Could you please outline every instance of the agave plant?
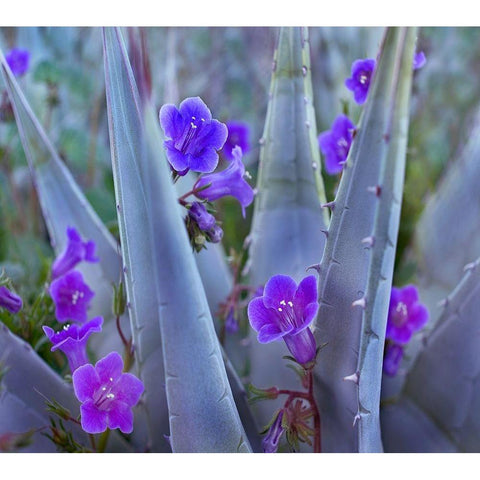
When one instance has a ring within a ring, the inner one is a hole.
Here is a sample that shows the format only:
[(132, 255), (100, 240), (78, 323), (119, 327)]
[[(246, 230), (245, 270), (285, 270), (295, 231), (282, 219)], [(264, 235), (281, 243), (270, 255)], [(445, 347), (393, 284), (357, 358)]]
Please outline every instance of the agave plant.
[[(351, 90), (361, 114), (356, 126), (344, 112), (328, 132), (318, 136), (314, 92), (323, 87), (313, 84), (309, 30), (291, 27), (279, 29), (260, 151), (256, 190), (252, 190), (243, 161), (245, 129), (232, 121), (228, 126), (215, 119), (199, 95), (177, 102), (174, 66), (169, 68), (168, 103), (157, 109), (146, 38), (129, 28), (127, 44), (120, 28), (102, 29), (104, 85), (119, 238), (105, 226), (60, 156), (20, 87), (21, 67), (2, 53), (0, 63), (6, 91), (3, 108), (12, 110), (56, 259), (47, 268), (46, 287), (30, 311), (44, 322), (45, 337), (35, 343), (12, 332), (6, 320), (0, 327), (0, 444), (12, 449), (28, 444), (27, 451), (245, 452), (306, 451), (314, 452), (479, 451), (480, 427), (475, 417), (478, 307), (478, 215), (456, 220), (469, 225), (448, 231), (458, 207), (476, 196), (476, 134), (427, 205), (418, 224), (411, 256), (419, 262), (418, 287), (392, 288), (405, 175), (413, 71), (424, 60), (415, 53), (417, 28), (385, 28), (376, 58), (358, 59), (345, 86)], [(242, 213), (253, 202), (251, 229), (241, 252), (224, 252), (221, 229), (214, 207), (216, 199), (234, 196)], [(12, 319), (23, 307), (10, 278), (0, 276), (0, 307), (10, 312), (0, 319)], [(325, 187), (327, 173), (342, 175), (330, 200)], [(49, 365), (37, 350), (48, 341), (54, 354)], [(67, 356), (70, 374), (58, 367), (58, 348)], [(216, 172), (220, 150), (224, 169)], [(436, 305), (444, 297), (442, 311)]]

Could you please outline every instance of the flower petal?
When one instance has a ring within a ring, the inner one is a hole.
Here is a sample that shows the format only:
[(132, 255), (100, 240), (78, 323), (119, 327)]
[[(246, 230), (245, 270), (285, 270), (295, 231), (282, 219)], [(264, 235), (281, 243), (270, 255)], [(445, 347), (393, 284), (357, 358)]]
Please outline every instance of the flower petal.
[(123, 362), (122, 358), (118, 352), (114, 351), (103, 358), (96, 363), (95, 368), (98, 375), (102, 384), (107, 383), (113, 380), (114, 381), (118, 379), (122, 374), (123, 366)]
[(198, 97), (189, 97), (182, 101), (179, 107), (179, 111), (183, 118), (189, 122), (193, 116), (197, 119), (203, 119), (208, 122), (213, 119), (210, 111), (206, 105), (201, 98), (197, 96)]
[(173, 140), (168, 140), (164, 142), (164, 144), (168, 161), (175, 170), (180, 172), (184, 170), (189, 168), (189, 155), (185, 155), (180, 151), (176, 149)]
[(289, 350), (297, 361), (302, 364), (308, 363), (314, 359), (316, 354), (316, 342), (311, 330), (307, 328), (296, 334), (292, 335), (285, 335), (283, 338)]
[(115, 397), (118, 401), (122, 402), (131, 407), (135, 405), (139, 400), (144, 390), (144, 385), (138, 378), (133, 375), (129, 373), (123, 373), (117, 381), (112, 389), (115, 395)]
[(85, 364), (74, 371), (72, 377), (73, 385), (75, 394), (78, 399), (82, 403), (90, 399), (93, 399), (94, 394), (101, 387), (101, 381), (93, 365), (89, 364)]
[(258, 333), (258, 339), (259, 343), (269, 343), (278, 339), (282, 337), (288, 333), (288, 332), (281, 330), (277, 324), (267, 324), (262, 327)]
[(81, 414), (81, 422), (82, 428), (85, 432), (93, 434), (100, 433), (104, 432), (107, 428), (107, 412), (102, 410), (98, 409), (92, 401), (88, 399), (88, 401), (82, 404), (80, 408)]
[(215, 119), (212, 119), (210, 123), (204, 126), (200, 131), (197, 138), (197, 141), (202, 143), (205, 147), (210, 147), (219, 150), (223, 147), (227, 138), (228, 134), (228, 130), (225, 124), (222, 123)]
[(202, 173), (208, 173), (214, 171), (218, 164), (219, 157), (216, 151), (211, 147), (205, 147), (200, 152), (196, 152), (195, 155), (191, 155), (189, 163), (189, 167), (194, 171)]
[(318, 302), (317, 280), (315, 276), (311, 275), (304, 278), (299, 284), (294, 296), (293, 301), (296, 315), (300, 318), (304, 317), (303, 316), (303, 312), (307, 305), (313, 303)]
[(422, 304), (416, 302), (409, 310), (409, 314), (408, 325), (413, 332), (417, 331), (421, 329), (428, 321), (429, 317), (429, 313), (427, 308)]
[(400, 301), (402, 301), (408, 308), (409, 309), (416, 303), (417, 303), (419, 299), (418, 292), (417, 288), (413, 285), (408, 285), (400, 289)]
[(412, 331), (408, 328), (408, 324), (404, 325), (400, 327), (395, 326), (394, 324), (389, 322), (386, 329), (386, 337), (400, 344), (405, 344), (409, 342), (412, 336)]
[(160, 124), (167, 138), (175, 139), (181, 136), (184, 130), (186, 122), (182, 117), (181, 113), (178, 110), (175, 105), (171, 104), (165, 104), (160, 108), (159, 116)]
[(295, 293), (297, 289), (297, 285), (291, 277), (286, 275), (275, 275), (268, 280), (264, 288), (264, 295), (263, 297), (265, 306), (270, 307), (277, 308), (281, 301), (293, 301)]
[(121, 432), (127, 434), (133, 432), (133, 414), (130, 407), (126, 404), (118, 400), (113, 407), (108, 411), (107, 417), (107, 422), (110, 429), (119, 428)]
[(265, 306), (263, 302), (263, 297), (256, 297), (249, 302), (248, 307), (248, 316), (250, 324), (255, 331), (259, 332), (261, 328), (268, 324), (277, 324), (276, 319), (275, 312)]

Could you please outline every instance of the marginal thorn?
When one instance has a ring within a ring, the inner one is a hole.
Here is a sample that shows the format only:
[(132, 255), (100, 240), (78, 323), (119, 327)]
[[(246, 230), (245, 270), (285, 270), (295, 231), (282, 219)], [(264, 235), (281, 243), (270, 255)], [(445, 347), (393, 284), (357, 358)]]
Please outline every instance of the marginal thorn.
[(322, 208), (331, 208), (329, 209), (333, 210), (335, 206), (335, 201), (331, 201), (321, 205)]
[(368, 247), (373, 247), (373, 246), (375, 242), (375, 237), (373, 236), (368, 236), (361, 240), (361, 243), (367, 246)]
[(472, 262), (465, 265), (463, 269), (464, 272), (471, 270), (473, 270), (478, 266), (478, 262), (476, 261), (474, 262)]
[(311, 269), (312, 269), (316, 270), (318, 274), (320, 274), (321, 268), (321, 266), (319, 262), (318, 264), (314, 264), (306, 268), (306, 272), (307, 271)]
[(356, 372), (352, 374), (344, 377), (343, 380), (346, 381), (350, 381), (356, 384), (357, 386), (359, 383), (359, 372)]
[(357, 413), (354, 418), (353, 425), (351, 426), (355, 427), (355, 426), (358, 420), (359, 421), (360, 421), (361, 417), (359, 413)]
[(376, 186), (371, 186), (367, 187), (367, 192), (375, 194), (378, 198), (381, 194), (381, 186), (379, 185), (374, 185)]
[(359, 299), (352, 302), (352, 307), (359, 306), (363, 309), (365, 309), (366, 305), (366, 301), (365, 297), (363, 297)]
[(324, 230), (322, 229), (321, 231), (324, 235), (325, 233), (326, 238), (328, 238), (328, 230)]
[(442, 307), (446, 308), (448, 306), (449, 302), (449, 301), (448, 297), (443, 299), (438, 302), (438, 305), (441, 309)]

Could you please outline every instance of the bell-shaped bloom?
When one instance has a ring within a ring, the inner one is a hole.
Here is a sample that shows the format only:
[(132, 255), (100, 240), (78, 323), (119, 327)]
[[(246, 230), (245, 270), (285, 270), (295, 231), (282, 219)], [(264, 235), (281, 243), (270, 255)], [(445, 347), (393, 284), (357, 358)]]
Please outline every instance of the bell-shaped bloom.
[(12, 72), (15, 76), (19, 77), (23, 75), (28, 71), (30, 59), (30, 54), (28, 50), (21, 49), (17, 48), (14, 48), (5, 55), (5, 58)]
[(60, 322), (75, 321), (82, 323), (87, 320), (87, 312), (90, 302), (94, 295), (94, 293), (83, 280), (82, 274), (77, 271), (73, 270), (69, 272), (53, 281), (50, 286), (50, 294), (55, 304), (55, 313), (56, 317)]
[(92, 241), (88, 241), (84, 242), (76, 229), (72, 227), (67, 227), (67, 233), (68, 241), (65, 249), (55, 260), (52, 265), (52, 279), (58, 278), (73, 269), (79, 262), (84, 261), (95, 263), (99, 260), (95, 255), (95, 243)]
[(252, 299), (248, 306), (248, 315), (251, 327), (258, 333), (258, 342), (263, 343), (268, 343), (282, 338), (295, 359), (302, 364), (312, 361), (316, 355), (316, 342), (309, 326), (316, 316), (319, 306), (317, 298), (317, 282), (313, 275), (306, 277), (298, 285), (291, 277), (284, 275), (277, 275), (270, 278), (265, 285), (263, 295)]
[(208, 212), (204, 204), (197, 202), (192, 202), (191, 206), (188, 212), (191, 219), (196, 222), (200, 229), (204, 231), (208, 231), (212, 229), (216, 223), (216, 220), (214, 216)]
[(72, 378), (75, 395), (82, 404), (80, 408), (81, 412), (81, 426), (85, 432), (93, 434), (104, 432), (107, 428), (114, 429), (119, 428), (121, 432), (128, 434), (133, 431), (133, 414), (132, 409), (138, 402), (144, 390), (144, 385), (140, 380), (130, 373), (123, 373), (123, 361), (119, 353), (112, 352), (105, 357), (98, 361), (95, 366), (89, 363), (79, 367), (73, 373)]
[(418, 289), (413, 285), (408, 285), (402, 288), (392, 287), (389, 308), (386, 332), (386, 338), (391, 340), (399, 344), (405, 344), (409, 342), (413, 333), (423, 328), (429, 318), (429, 314), (427, 309), (423, 304), (419, 302)]
[(184, 175), (190, 170), (205, 173), (212, 172), (218, 164), (218, 152), (223, 146), (227, 137), (227, 126), (212, 117), (211, 112), (200, 97), (192, 97), (183, 100), (178, 109), (174, 104), (166, 104), (162, 106), (159, 113), (160, 123), (167, 139), (164, 144), (168, 161), (176, 173)]
[(395, 343), (387, 342), (385, 346), (385, 350), (383, 364), (383, 372), (388, 376), (392, 377), (396, 375), (403, 356), (403, 347), (400, 345)]
[(17, 313), (21, 310), (22, 306), (22, 299), (17, 295), (4, 286), (0, 286), (0, 306), (6, 309), (13, 314)]
[(359, 59), (354, 61), (351, 68), (351, 77), (345, 80), (345, 84), (348, 89), (352, 91), (354, 95), (354, 99), (357, 104), (363, 104), (366, 100), (370, 85), (371, 79), (376, 63), (374, 59), (366, 58), (368, 59)]
[(213, 201), (228, 195), (235, 197), (239, 202), (241, 206), (243, 215), (245, 218), (245, 207), (251, 204), (254, 197), (254, 193), (252, 188), (244, 178), (245, 174), (245, 168), (242, 159), (242, 151), (240, 147), (236, 146), (233, 150), (233, 159), (223, 171), (213, 173), (201, 176), (197, 181), (193, 190), (203, 189), (195, 193), (198, 198)]
[(230, 121), (226, 123), (228, 131), (227, 139), (223, 147), (222, 152), (227, 160), (232, 160), (234, 157), (233, 152), (234, 146), (239, 146), (242, 150), (243, 154), (246, 154), (250, 149), (249, 134), (250, 136), (250, 129), (247, 123), (236, 121)]
[(413, 69), (416, 70), (422, 68), (426, 63), (426, 57), (423, 51), (419, 51), (421, 52), (415, 53), (413, 61)]
[(61, 331), (56, 332), (51, 328), (47, 326), (43, 326), (43, 330), (53, 345), (50, 351), (60, 350), (66, 355), (72, 373), (79, 367), (89, 362), (87, 354), (87, 344), (89, 336), (95, 332), (102, 332), (103, 317), (97, 317), (80, 326), (76, 324), (65, 324)]
[(345, 115), (341, 113), (335, 120), (332, 125), (331, 130), (321, 133), (318, 138), (318, 144), (321, 151), (325, 157), (325, 169), (328, 174), (333, 175), (337, 174), (341, 172), (348, 155), (354, 135), (355, 127), (349, 118)]
[(281, 437), (285, 430), (282, 424), (284, 413), (284, 409), (281, 409), (270, 426), (265, 436), (262, 441), (262, 445), (264, 453), (277, 453), (279, 441)]

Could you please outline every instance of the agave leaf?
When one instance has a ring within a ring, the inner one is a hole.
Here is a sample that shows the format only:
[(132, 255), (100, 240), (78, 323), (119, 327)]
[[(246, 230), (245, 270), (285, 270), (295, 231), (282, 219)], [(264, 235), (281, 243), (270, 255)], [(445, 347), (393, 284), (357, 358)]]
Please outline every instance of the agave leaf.
[[(409, 451), (438, 452), (445, 451), (478, 452), (480, 448), (480, 423), (477, 412), (480, 407), (480, 358), (478, 354), (478, 334), (480, 326), (480, 258), (471, 264), (460, 283), (447, 298), (436, 327), (424, 340), (424, 347), (417, 356), (408, 374), (398, 402), (390, 405), (382, 411), (382, 425), (384, 429), (385, 442), (388, 446), (389, 451)], [(441, 446), (436, 443), (420, 444), (414, 438), (426, 435), (426, 423), (434, 424), (440, 433), (439, 438), (443, 438)], [(417, 417), (424, 416), (421, 422), (410, 422), (411, 414), (403, 408), (405, 404), (413, 404), (419, 413)], [(403, 428), (404, 422), (411, 423), (411, 430)]]
[[(316, 123), (313, 104), (308, 33), (307, 29), (297, 28), (280, 28), (278, 45), (274, 55), (274, 65), (270, 88), (270, 95), (265, 126), (261, 144), (259, 174), (251, 232), (249, 236), (249, 257), (247, 271), (251, 286), (263, 285), (273, 274), (288, 274), (298, 281), (307, 275), (306, 268), (320, 260), (326, 238), (322, 231), (327, 229), (329, 212), (321, 209), (321, 203), (325, 203), (323, 184), (320, 174), (320, 159), (316, 136)], [(250, 336), (251, 383), (257, 387), (281, 386), (285, 388), (298, 388), (298, 377), (283, 364), (282, 357), (288, 352), (282, 342), (276, 342), (266, 345), (259, 344), (252, 329)], [(281, 404), (280, 400), (259, 403), (255, 407), (258, 412), (258, 421), (262, 426), (269, 423), (272, 413)]]
[(112, 283), (118, 283), (121, 276), (121, 259), (116, 242), (101, 221), (87, 200), (71, 174), (59, 156), (36, 117), (9, 68), (1, 51), (0, 60), (1, 71), (14, 112), (21, 139), (52, 244), (56, 254), (61, 253), (66, 245), (66, 230), (68, 226), (75, 227), (83, 237), (96, 242), (96, 253), (101, 261), (96, 264), (86, 264), (77, 266), (84, 275), (86, 281), (96, 294), (92, 302), (91, 312), (95, 315), (102, 315), (106, 320), (111, 318)]
[[(316, 372), (319, 387), (317, 391), (322, 419), (322, 445), (325, 451), (382, 451), (379, 421), (379, 402), (384, 339), (401, 205), (408, 125), (408, 114), (415, 35), (415, 29), (387, 29), (381, 48), (379, 59), (358, 131), (349, 154), (337, 195), (324, 254), (320, 267), (320, 310), (316, 325), (316, 335), (320, 343), (328, 343), (320, 354)], [(359, 378), (358, 385), (353, 382), (342, 382), (343, 378), (356, 372)]]
[[(72, 387), (65, 382), (34, 352), (31, 346), (18, 337), (11, 333), (5, 325), (0, 324), (0, 369), (4, 372), (0, 381), (0, 434), (10, 432), (23, 433), (31, 429), (36, 430), (33, 436), (33, 443), (26, 449), (21, 451), (48, 452), (55, 452), (55, 445), (40, 433), (48, 431), (49, 421), (49, 414), (46, 408), (46, 398), (51, 401), (56, 401), (71, 412), (72, 416), (77, 417), (79, 413), (79, 404), (74, 395)], [(73, 424), (72, 430), (76, 440), (86, 445), (88, 441), (85, 433), (77, 425)]]
[[(125, 274), (134, 339), (137, 346), (139, 370), (147, 392), (147, 409), (150, 420), (158, 424), (166, 409), (160, 396), (164, 378), (161, 357), (162, 348), (165, 367), (165, 386), (168, 402), (170, 425), (170, 443), (174, 452), (215, 451), (250, 451), (249, 446), (234, 403), (206, 298), (191, 250), (166, 162), (161, 153), (163, 149), (158, 133), (158, 121), (149, 104), (142, 108), (121, 34), (118, 29), (104, 29), (104, 36), (107, 97), (114, 174), (122, 249), (126, 265)], [(157, 391), (155, 396), (149, 390), (153, 385)], [(151, 435), (159, 435), (155, 427)]]

